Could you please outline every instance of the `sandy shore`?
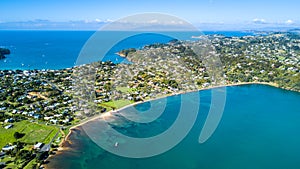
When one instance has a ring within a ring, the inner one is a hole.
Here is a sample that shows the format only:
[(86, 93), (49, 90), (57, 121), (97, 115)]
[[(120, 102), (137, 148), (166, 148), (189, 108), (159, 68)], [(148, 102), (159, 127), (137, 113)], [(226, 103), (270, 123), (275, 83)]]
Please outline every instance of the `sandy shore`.
[(119, 52), (116, 52), (118, 53), (114, 53), (117, 55), (124, 58), (127, 56)]
[[(113, 114), (132, 106), (134, 106), (142, 103), (164, 98), (171, 96), (183, 94), (193, 92), (218, 88), (232, 86), (246, 85), (257, 84), (266, 85), (275, 87), (279, 87), (279, 85), (275, 83), (259, 82), (241, 82), (239, 83), (234, 83), (216, 86), (211, 86), (197, 90), (193, 91), (185, 91), (163, 95), (156, 98), (146, 100), (133, 103), (125, 106), (116, 110), (112, 110), (108, 112), (88, 118), (75, 125), (71, 127), (70, 128), (68, 134), (61, 141), (58, 148), (57, 155), (64, 153), (64, 151), (66, 151), (71, 147), (69, 146), (73, 144), (71, 139), (70, 138), (72, 134), (76, 134), (77, 130), (82, 130), (82, 126), (87, 123), (91, 122), (95, 120), (103, 118), (107, 118)], [(51, 155), (45, 160), (49, 160), (51, 163), (51, 158), (55, 157), (56, 155)], [(48, 168), (46, 164), (44, 167)]]
[(125, 106), (116, 110), (112, 110), (108, 112), (100, 114), (90, 118), (84, 120), (78, 124), (77, 124), (73, 126), (69, 129), (69, 132), (63, 140), (62, 138), (62, 142), (61, 142), (59, 147), (58, 150), (62, 150), (64, 149), (62, 146), (64, 141), (68, 141), (68, 139), (72, 133), (72, 130), (77, 128), (87, 123), (95, 120), (98, 119), (110, 116), (112, 114), (132, 106), (146, 102), (147, 102), (159, 99), (164, 98), (171, 96), (178, 95), (186, 93), (199, 91), (206, 90), (223, 87), (234, 86), (244, 85), (255, 84), (260, 84), (267, 85), (271, 86), (278, 87), (278, 85), (274, 83), (260, 82), (241, 82), (239, 83), (235, 83), (217, 86), (211, 86), (197, 90), (193, 91), (184, 91), (176, 93), (173, 93), (157, 97), (157, 98), (150, 99), (143, 101), (136, 102)]
[[(266, 85), (275, 87), (279, 87), (278, 84), (273, 83), (261, 82), (242, 82), (238, 83), (231, 83), (223, 85), (215, 86), (211, 86), (197, 90), (191, 91), (184, 91), (175, 93), (171, 93), (166, 95), (164, 95), (154, 98), (146, 100), (133, 103), (125, 106), (116, 110), (112, 110), (108, 112), (88, 118), (82, 121), (78, 124), (74, 125), (75, 126), (70, 127), (68, 134), (62, 139), (59, 145), (57, 153), (59, 154), (64, 153), (64, 151), (68, 150), (70, 144), (71, 145), (72, 143), (72, 139), (71, 141), (70, 136), (76, 132), (76, 130), (81, 130), (82, 126), (87, 123), (91, 122), (95, 120), (108, 117), (117, 112), (125, 109), (129, 107), (137, 105), (142, 103), (151, 101), (159, 99), (164, 98), (171, 96), (183, 94), (193, 92), (218, 88), (232, 86), (246, 85), (257, 84)], [(56, 155), (50, 155), (47, 159), (47, 160), (52, 158), (52, 157)]]

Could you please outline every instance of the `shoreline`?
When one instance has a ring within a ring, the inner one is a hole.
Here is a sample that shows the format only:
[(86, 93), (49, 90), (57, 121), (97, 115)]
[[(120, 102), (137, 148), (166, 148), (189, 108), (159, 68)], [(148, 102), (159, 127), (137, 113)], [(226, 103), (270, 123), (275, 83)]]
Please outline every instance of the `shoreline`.
[[(157, 97), (158, 98), (153, 98), (143, 101), (139, 101), (125, 106), (115, 110), (111, 110), (107, 112), (88, 118), (79, 123), (74, 125), (75, 126), (70, 127), (68, 133), (61, 141), (58, 148), (58, 151), (64, 150), (64, 146), (63, 148), (62, 146), (65, 141), (67, 142), (70, 141), (69, 138), (72, 133), (73, 133), (73, 129), (77, 129), (77, 128), (82, 126), (85, 124), (100, 118), (103, 118), (110, 115), (113, 113), (120, 111), (129, 107), (131, 107), (142, 103), (149, 102), (151, 101), (160, 99), (165, 98), (172, 96), (179, 95), (187, 93), (200, 91), (214, 89), (224, 87), (236, 86), (245, 85), (256, 85), (254, 84), (262, 85), (266, 85), (279, 88), (278, 84), (266, 82), (240, 82), (238, 83), (227, 84), (216, 86), (211, 86), (196, 90), (192, 91), (184, 91), (176, 93), (173, 93)], [(281, 89), (288, 90), (288, 89), (281, 88)]]
[[(225, 87), (235, 86), (252, 85), (264, 85), (277, 88), (284, 90), (296, 92), (300, 93), (300, 91), (295, 91), (288, 89), (280, 87), (279, 86), (278, 84), (270, 82), (239, 82), (237, 83), (230, 83), (222, 85), (212, 86), (210, 86), (196, 90), (192, 91), (183, 91), (175, 93), (172, 93), (160, 96), (156, 98), (152, 98), (144, 101), (140, 101), (133, 103), (129, 104), (125, 106), (115, 110), (111, 110), (107, 112), (90, 117), (86, 119), (85, 119), (77, 124), (68, 128), (68, 134), (67, 134), (62, 138), (60, 144), (59, 142), (59, 146), (53, 155), (49, 155), (44, 161), (49, 163), (52, 161), (51, 159), (58, 155), (68, 152), (68, 150), (71, 150), (69, 146), (73, 144), (71, 139), (70, 138), (72, 134), (76, 134), (75, 132), (79, 130), (84, 131), (82, 127), (84, 125), (87, 123), (92, 122), (95, 120), (107, 117), (111, 115), (113, 113), (117, 113), (117, 112), (132, 106), (151, 101), (169, 97), (183, 94), (188, 93), (206, 90), (215, 89)], [(48, 165), (41, 165), (48, 169)]]

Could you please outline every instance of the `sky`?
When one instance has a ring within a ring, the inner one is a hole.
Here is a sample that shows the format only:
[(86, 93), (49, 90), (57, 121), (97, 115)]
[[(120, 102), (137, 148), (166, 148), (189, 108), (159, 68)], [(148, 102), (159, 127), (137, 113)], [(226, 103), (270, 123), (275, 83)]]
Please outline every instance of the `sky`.
[(194, 24), (212, 23), (219, 24), (271, 24), (292, 25), (300, 22), (299, 14), (300, 0), (294, 0), (235, 0), (146, 0), (109, 0), (107, 1), (97, 0), (26, 0), (0, 0), (0, 24), (5, 25), (7, 23), (13, 24), (31, 21), (38, 22), (43, 22), (47, 21), (56, 22), (76, 22), (78, 21), (86, 23), (93, 22), (107, 22), (131, 15), (146, 12), (156, 12), (168, 14), (176, 16)]

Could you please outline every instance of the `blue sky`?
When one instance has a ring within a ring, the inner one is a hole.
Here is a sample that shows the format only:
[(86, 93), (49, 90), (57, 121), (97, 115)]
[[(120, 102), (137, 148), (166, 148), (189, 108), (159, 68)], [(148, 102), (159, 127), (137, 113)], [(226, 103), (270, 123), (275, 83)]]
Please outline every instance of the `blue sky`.
[(267, 23), (272, 24), (294, 24), (300, 22), (299, 14), (300, 0), (286, 0), (282, 1), (270, 0), (192, 0), (150, 0), (146, 1), (142, 0), (110, 0), (106, 1), (98, 0), (39, 0), (0, 0), (0, 23), (13, 22), (20, 22), (47, 20), (54, 22), (85, 21), (85, 22), (115, 20), (133, 14), (147, 12), (160, 12), (177, 16), (194, 24), (205, 23), (245, 24), (253, 23), (254, 24), (263, 24)]

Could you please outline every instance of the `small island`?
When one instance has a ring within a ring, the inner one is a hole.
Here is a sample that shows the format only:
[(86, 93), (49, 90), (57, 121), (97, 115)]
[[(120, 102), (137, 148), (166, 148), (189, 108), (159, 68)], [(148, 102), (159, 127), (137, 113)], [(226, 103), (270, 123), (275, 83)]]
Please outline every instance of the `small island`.
[(5, 48), (0, 48), (0, 59), (2, 59), (6, 58), (5, 55), (9, 55), (10, 54), (10, 50)]

